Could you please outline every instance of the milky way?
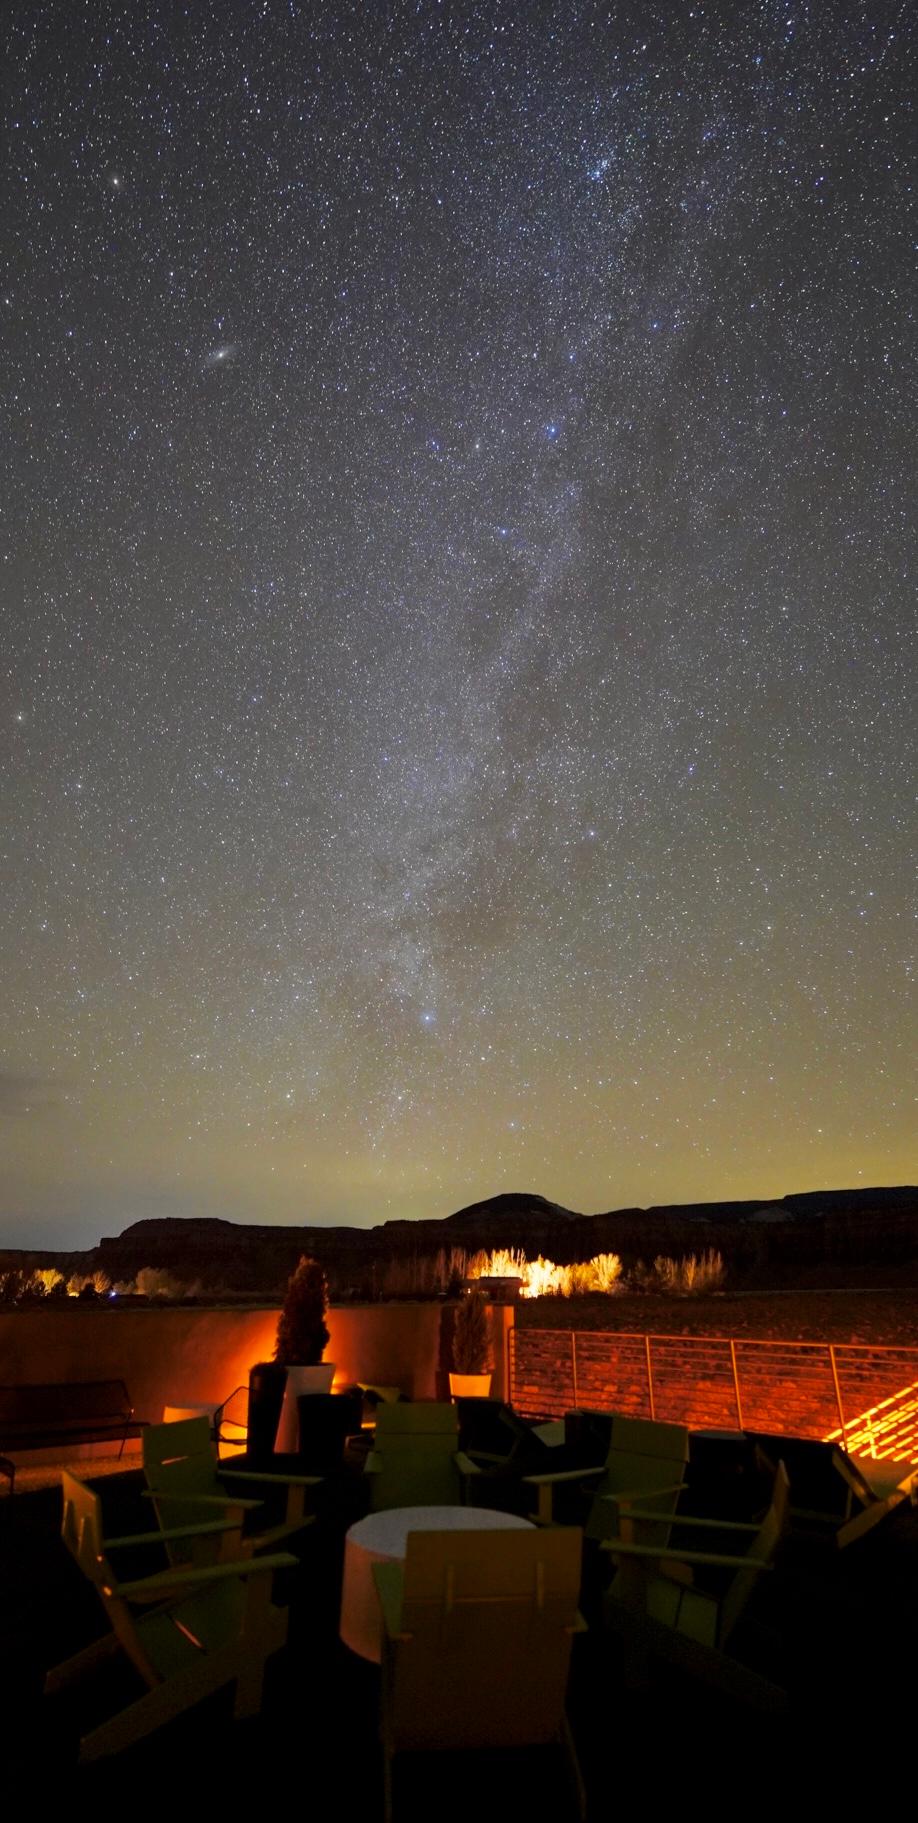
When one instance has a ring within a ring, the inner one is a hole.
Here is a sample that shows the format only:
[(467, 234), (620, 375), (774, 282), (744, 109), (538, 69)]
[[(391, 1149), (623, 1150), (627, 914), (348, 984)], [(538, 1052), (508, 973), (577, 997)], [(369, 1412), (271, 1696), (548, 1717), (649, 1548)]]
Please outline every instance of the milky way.
[(901, 4), (531, 5), (59, 4), (7, 13), (2, 338), (8, 405), (2, 536), (3, 897), (0, 906), (0, 1213), (7, 1236), (85, 1240), (141, 1215), (209, 1213), (264, 1220), (355, 1220), (438, 1213), (499, 1189), (533, 1189), (585, 1210), (913, 1177), (915, 421), (915, 28)]

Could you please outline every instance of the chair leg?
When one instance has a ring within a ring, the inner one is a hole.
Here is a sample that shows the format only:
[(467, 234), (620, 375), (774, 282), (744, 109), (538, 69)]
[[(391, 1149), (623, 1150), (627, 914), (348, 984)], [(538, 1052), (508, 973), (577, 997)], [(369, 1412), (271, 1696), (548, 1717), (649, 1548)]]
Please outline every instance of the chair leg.
[(48, 1670), (45, 1680), (45, 1695), (53, 1696), (79, 1683), (83, 1678), (118, 1654), (121, 1648), (116, 1635), (112, 1633), (102, 1637), (66, 1660)]
[(383, 1739), (383, 1774), (384, 1796), (384, 1823), (393, 1823), (392, 1768), (392, 1756), (387, 1743)]
[(567, 1754), (569, 1769), (571, 1775), (578, 1815), (582, 1823), (585, 1823), (587, 1812), (587, 1803), (586, 1794), (575, 1743), (566, 1713), (561, 1720), (561, 1738)]
[(234, 1719), (243, 1720), (258, 1714), (261, 1710), (264, 1678), (264, 1660), (260, 1658), (255, 1662), (240, 1668), (236, 1681), (234, 1704)]
[(207, 1665), (195, 1664), (182, 1673), (158, 1685), (83, 1737), (80, 1747), (80, 1763), (85, 1764), (118, 1752), (141, 1740), (231, 1680), (235, 1668), (227, 1666), (225, 1674), (214, 1674)]

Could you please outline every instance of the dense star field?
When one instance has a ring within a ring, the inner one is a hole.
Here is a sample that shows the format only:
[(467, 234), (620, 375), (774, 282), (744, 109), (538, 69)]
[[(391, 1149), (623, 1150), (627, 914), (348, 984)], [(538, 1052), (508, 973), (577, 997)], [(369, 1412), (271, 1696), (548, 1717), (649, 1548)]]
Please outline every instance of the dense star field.
[(582, 1209), (914, 1178), (915, 348), (915, 20), (903, 4), (390, 4), (13, 2), (5, 18), (2, 340), (6, 406), (2, 541), (2, 898), (0, 902), (0, 1224), (8, 1241), (84, 1241), (144, 1214), (361, 1222), (439, 1213), (500, 1189), (532, 1189)]

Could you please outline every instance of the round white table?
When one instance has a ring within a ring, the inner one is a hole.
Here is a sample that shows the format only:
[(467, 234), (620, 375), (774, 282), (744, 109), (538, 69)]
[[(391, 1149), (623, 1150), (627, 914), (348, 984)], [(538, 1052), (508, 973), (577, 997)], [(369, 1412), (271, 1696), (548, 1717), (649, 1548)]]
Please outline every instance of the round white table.
[(368, 1516), (351, 1527), (346, 1536), (340, 1624), (340, 1638), (352, 1651), (371, 1662), (380, 1663), (382, 1654), (381, 1616), (372, 1573), (374, 1563), (404, 1560), (408, 1533), (421, 1531), (472, 1530), (513, 1530), (532, 1529), (532, 1522), (521, 1517), (492, 1510), (465, 1506), (437, 1505), (388, 1509)]

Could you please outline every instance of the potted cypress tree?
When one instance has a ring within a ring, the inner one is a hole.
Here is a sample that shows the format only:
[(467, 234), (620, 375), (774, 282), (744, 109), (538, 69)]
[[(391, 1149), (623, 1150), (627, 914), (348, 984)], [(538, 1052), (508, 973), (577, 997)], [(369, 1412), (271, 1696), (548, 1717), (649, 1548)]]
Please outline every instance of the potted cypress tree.
[(470, 1397), (489, 1398), (491, 1380), (490, 1361), (490, 1337), (487, 1313), (487, 1300), (480, 1290), (473, 1288), (462, 1300), (455, 1315), (452, 1340), (453, 1370), (449, 1376), (451, 1396), (455, 1399)]
[(278, 1325), (274, 1359), (277, 1367), (285, 1370), (286, 1378), (275, 1447), (278, 1452), (293, 1452), (297, 1449), (298, 1433), (297, 1399), (305, 1394), (330, 1393), (336, 1367), (322, 1359), (330, 1335), (325, 1319), (328, 1303), (326, 1275), (319, 1262), (310, 1256), (303, 1255), (289, 1281)]
[(261, 1463), (277, 1449), (290, 1452), (297, 1447), (297, 1398), (304, 1393), (329, 1393), (335, 1370), (332, 1362), (321, 1362), (329, 1333), (324, 1316), (328, 1307), (328, 1286), (320, 1263), (303, 1255), (288, 1285), (279, 1319), (273, 1361), (256, 1363), (250, 1370), (250, 1415), (248, 1453)]

